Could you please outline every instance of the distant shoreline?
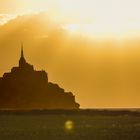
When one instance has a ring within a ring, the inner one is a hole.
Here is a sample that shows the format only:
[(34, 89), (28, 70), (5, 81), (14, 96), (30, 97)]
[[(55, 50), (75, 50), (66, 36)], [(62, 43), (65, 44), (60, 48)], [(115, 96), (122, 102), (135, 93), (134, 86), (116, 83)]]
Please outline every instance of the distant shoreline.
[(56, 109), (49, 110), (47, 109), (23, 109), (25, 110), (9, 109), (6, 110), (2, 109), (0, 111), (0, 115), (80, 115), (97, 116), (101, 116), (99, 115), (104, 116), (128, 116), (126, 115), (131, 116), (129, 115), (135, 116), (139, 116), (140, 118), (140, 108), (125, 108), (119, 109), (121, 108), (116, 108), (114, 109), (82, 109), (72, 110)]

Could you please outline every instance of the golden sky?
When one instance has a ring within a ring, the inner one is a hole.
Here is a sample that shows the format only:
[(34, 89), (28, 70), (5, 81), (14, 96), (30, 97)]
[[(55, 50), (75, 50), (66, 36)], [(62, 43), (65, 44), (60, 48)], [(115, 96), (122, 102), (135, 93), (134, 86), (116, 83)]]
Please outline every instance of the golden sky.
[(49, 74), (49, 80), (59, 84), (62, 87), (69, 91), (72, 91), (76, 96), (77, 101), (82, 105), (80, 106), (85, 108), (100, 107), (140, 107), (140, 48), (140, 7), (139, 9), (140, 1), (138, 0), (26, 0), (22, 1), (18, 0), (0, 0), (0, 75), (2, 76), (3, 73), (9, 71), (11, 67), (17, 65), (19, 57), (20, 47), (22, 40), (26, 46), (24, 47), (27, 60), (31, 63), (35, 65), (36, 69), (45, 69)]
[(58, 21), (64, 22), (66, 23), (65, 28), (71, 31), (72, 32), (81, 33), (81, 32), (87, 35), (93, 36), (97, 38), (102, 37), (102, 38), (107, 37), (116, 37), (118, 38), (139, 37), (140, 27), (140, 8), (139, 10), (140, 1), (138, 0), (83, 0), (29, 0), (20, 1), (18, 0), (1, 0), (0, 5), (0, 12), (4, 14), (9, 14), (13, 15), (31, 13), (46, 11), (51, 15)]

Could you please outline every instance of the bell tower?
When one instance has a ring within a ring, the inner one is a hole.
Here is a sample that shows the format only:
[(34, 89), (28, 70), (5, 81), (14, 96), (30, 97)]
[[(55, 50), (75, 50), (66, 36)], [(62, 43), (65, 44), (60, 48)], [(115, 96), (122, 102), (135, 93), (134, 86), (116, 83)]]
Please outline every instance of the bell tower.
[(20, 68), (24, 68), (26, 64), (26, 61), (24, 57), (23, 46), (23, 42), (21, 45), (21, 56), (19, 62), (19, 66)]

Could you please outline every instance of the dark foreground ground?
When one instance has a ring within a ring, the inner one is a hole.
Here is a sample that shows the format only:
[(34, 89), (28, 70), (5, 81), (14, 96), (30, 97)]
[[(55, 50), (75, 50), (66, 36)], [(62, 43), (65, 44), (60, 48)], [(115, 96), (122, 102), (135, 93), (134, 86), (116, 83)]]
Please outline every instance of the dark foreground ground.
[(0, 140), (140, 140), (140, 114), (138, 110), (134, 111), (120, 110), (83, 110), (75, 111), (57, 110), (49, 111), (47, 110), (41, 111), (36, 111), (0, 111)]

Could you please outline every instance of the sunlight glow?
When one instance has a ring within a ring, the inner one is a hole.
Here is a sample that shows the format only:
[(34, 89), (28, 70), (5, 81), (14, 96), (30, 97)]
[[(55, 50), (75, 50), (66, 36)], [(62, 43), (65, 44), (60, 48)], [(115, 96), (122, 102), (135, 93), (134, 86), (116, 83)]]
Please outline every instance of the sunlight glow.
[(107, 1), (101, 0), (76, 0), (78, 1), (73, 0), (69, 1), (63, 0), (58, 0), (57, 5), (62, 19), (62, 13), (63, 15), (63, 20), (68, 21), (71, 19), (70, 23), (68, 22), (66, 26), (67, 29), (71, 32), (77, 32), (81, 31), (81, 32), (91, 36), (100, 37), (105, 37), (103, 36), (112, 37), (117, 37), (121, 38), (130, 36), (131, 37), (139, 36), (140, 28), (140, 16), (139, 14), (140, 10), (138, 5), (140, 5), (140, 1), (136, 0), (133, 1), (129, 0), (105, 0)]
[[(99, 38), (102, 37), (115, 37), (119, 38), (132, 37), (140, 37), (139, 32), (140, 34), (140, 7), (139, 9), (140, 1), (138, 0), (52, 0), (54, 1), (48, 0), (33, 0), (27, 1), (29, 0), (20, 1), (14, 0), (16, 4), (16, 7), (14, 11), (18, 14), (32, 13), (41, 12), (48, 12), (51, 17), (52, 17), (58, 22), (62, 23), (64, 28), (71, 32), (72, 33), (80, 33), (91, 36)], [(15, 7), (9, 7), (9, 13), (11, 10)], [(6, 12), (8, 11), (7, 9)]]

